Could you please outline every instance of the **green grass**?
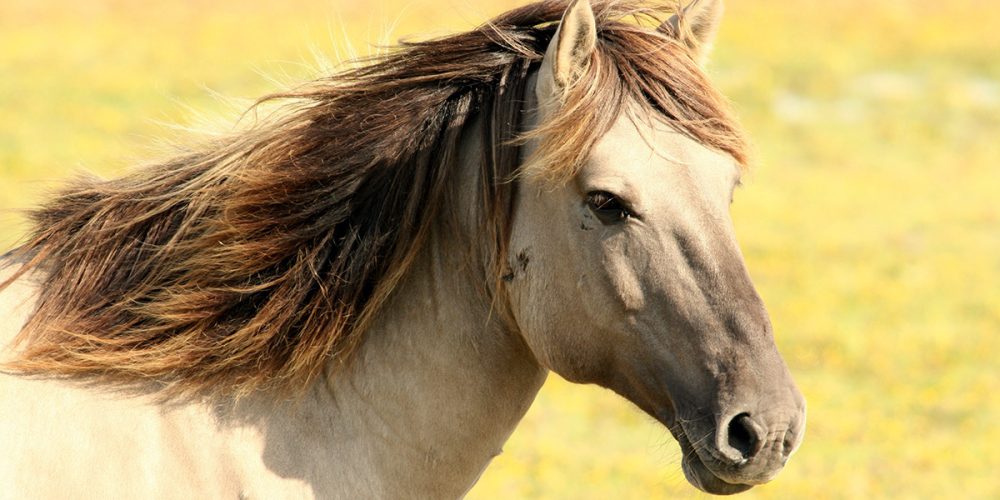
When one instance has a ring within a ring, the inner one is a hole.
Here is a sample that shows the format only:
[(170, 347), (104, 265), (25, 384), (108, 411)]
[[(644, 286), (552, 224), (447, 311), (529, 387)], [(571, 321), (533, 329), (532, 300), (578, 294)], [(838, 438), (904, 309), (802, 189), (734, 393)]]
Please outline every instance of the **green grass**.
[[(809, 403), (809, 427), (804, 445), (777, 480), (745, 495), (754, 498), (1000, 498), (1000, 363), (1000, 20), (1000, 4), (977, 0), (860, 2), (731, 0), (710, 70), (716, 81), (734, 102), (759, 149), (760, 163), (737, 196), (733, 214), (751, 273), (772, 314), (779, 346)], [(374, 2), (370, 12), (350, 2), (316, 1), (165, 2), (155, 6), (133, 0), (79, 2), (14, 0), (0, 3), (0, 249), (12, 245), (25, 228), (15, 209), (29, 206), (80, 167), (110, 175), (154, 154), (158, 139), (177, 136), (163, 122), (190, 125), (196, 120), (188, 108), (233, 119), (237, 112), (208, 91), (250, 99), (280, 87), (262, 74), (293, 82), (315, 75), (301, 61), (311, 61), (310, 47), (330, 53), (345, 49), (344, 39), (376, 41), (383, 28), (398, 20), (397, 34), (462, 29), (512, 5), (492, 0), (441, 3), (428, 0)], [(552, 377), (519, 429), (474, 490), (471, 497), (631, 498), (699, 496), (680, 474), (678, 447), (664, 430), (609, 391), (572, 385)]]

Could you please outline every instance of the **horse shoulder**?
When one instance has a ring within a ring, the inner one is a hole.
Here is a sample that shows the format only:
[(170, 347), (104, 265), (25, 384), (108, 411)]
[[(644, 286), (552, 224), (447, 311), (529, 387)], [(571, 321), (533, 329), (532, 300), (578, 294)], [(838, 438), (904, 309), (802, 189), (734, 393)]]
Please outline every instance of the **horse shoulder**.
[[(0, 370), (0, 450), (0, 498), (56, 498), (70, 496), (108, 498), (308, 498), (310, 488), (299, 480), (283, 478), (269, 470), (262, 459), (264, 438), (256, 427), (218, 420), (214, 410), (201, 404), (162, 405), (147, 397), (128, 395), (66, 381), (23, 377)], [(0, 360), (9, 360), (16, 352), (12, 342), (32, 312), (38, 285), (31, 275), (23, 276), (0, 292)], [(7, 279), (14, 271), (0, 268), (0, 283)]]

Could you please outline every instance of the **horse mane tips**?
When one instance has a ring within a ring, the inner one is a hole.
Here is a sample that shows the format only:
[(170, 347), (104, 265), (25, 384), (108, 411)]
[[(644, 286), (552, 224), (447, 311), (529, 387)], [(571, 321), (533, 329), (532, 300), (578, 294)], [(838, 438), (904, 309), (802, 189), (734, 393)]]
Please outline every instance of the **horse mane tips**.
[[(528, 73), (537, 66), (566, 4), (562, 1), (543, 1), (514, 9), (471, 31), (435, 39), (403, 43), (395, 49), (294, 90), (266, 97), (259, 102), (283, 102), (285, 110), (261, 124), (113, 180), (80, 179), (30, 213), (34, 231), (16, 254), (24, 257), (15, 275), (37, 269), (42, 277), (36, 309), (19, 336), (19, 356), (2, 368), (25, 374), (90, 378), (123, 385), (155, 381), (168, 396), (207, 393), (241, 395), (268, 388), (303, 390), (333, 362), (345, 363), (429, 237), (458, 168), (458, 147), (474, 117), (482, 117), (484, 145), (479, 190), (484, 272), (489, 293), (500, 294), (519, 157), (519, 119)], [(629, 98), (657, 111), (683, 132), (744, 161), (744, 140), (720, 99), (695, 66), (664, 45), (666, 37), (617, 19), (649, 14), (650, 9), (638, 0), (594, 1), (599, 23), (601, 64), (593, 66), (592, 85), (573, 91), (570, 110), (533, 132), (542, 142), (535, 160), (549, 165), (552, 177), (566, 179), (606, 127), (608, 114)]]

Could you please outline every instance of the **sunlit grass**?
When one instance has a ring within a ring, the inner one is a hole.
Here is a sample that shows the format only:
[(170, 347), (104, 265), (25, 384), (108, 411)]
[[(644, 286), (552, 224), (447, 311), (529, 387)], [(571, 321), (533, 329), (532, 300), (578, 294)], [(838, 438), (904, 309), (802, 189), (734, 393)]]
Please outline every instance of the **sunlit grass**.
[[(772, 314), (779, 345), (809, 402), (809, 426), (804, 446), (775, 482), (746, 494), (758, 498), (1000, 498), (1000, 375), (996, 356), (1000, 348), (1000, 4), (982, 1), (731, 1), (711, 67), (713, 77), (734, 102), (758, 145), (760, 162), (736, 198), (734, 217), (751, 273)], [(361, 2), (305, 1), (180, 2), (11, 0), (0, 3), (0, 248), (10, 247), (25, 227), (12, 209), (31, 206), (45, 191), (81, 167), (109, 175), (155, 153), (157, 138), (176, 135), (161, 123), (193, 124), (190, 108), (235, 119), (236, 112), (209, 92), (251, 99), (279, 87), (266, 76), (291, 83), (315, 75), (308, 65), (313, 47), (331, 55), (347, 52), (348, 39), (362, 52), (393, 22), (398, 34), (465, 28), (513, 5), (491, 0), (441, 3), (428, 0)], [(679, 451), (667, 433), (620, 398), (600, 389), (574, 386), (553, 377), (501, 455), (472, 492), (472, 497), (632, 498), (697, 496), (681, 475)]]

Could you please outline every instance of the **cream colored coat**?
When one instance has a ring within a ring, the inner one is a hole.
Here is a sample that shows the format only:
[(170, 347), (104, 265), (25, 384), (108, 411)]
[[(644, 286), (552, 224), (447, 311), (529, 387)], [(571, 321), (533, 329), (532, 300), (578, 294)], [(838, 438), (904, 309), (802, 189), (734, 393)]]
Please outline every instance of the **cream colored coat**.
[[(550, 369), (571, 380), (597, 383), (617, 391), (664, 424), (681, 443), (687, 479), (703, 490), (718, 493), (739, 492), (773, 478), (802, 439), (805, 405), (774, 345), (767, 314), (750, 281), (733, 235), (728, 206), (739, 172), (731, 158), (707, 148), (655, 121), (621, 116), (596, 146), (574, 180), (556, 188), (522, 179), (515, 205), (510, 248), (514, 259), (506, 297), (518, 327), (505, 329), (479, 292), (484, 277), (468, 268), (477, 217), (459, 212), (459, 231), (437, 229), (343, 371), (317, 381), (299, 401), (281, 401), (261, 395), (232, 404), (201, 402), (159, 404), (150, 396), (123, 395), (105, 387), (0, 374), (0, 499), (97, 498), (454, 498), (469, 490), (527, 410)], [(540, 116), (528, 118), (530, 126), (559, 104), (559, 88), (589, 59), (597, 38), (595, 19), (587, 0), (572, 1), (533, 84)], [(36, 285), (29, 275), (0, 293), (0, 359), (10, 359), (12, 341), (32, 310)], [(705, 46), (721, 11), (717, 2), (693, 2), (691, 31)], [(453, 184), (458, 207), (474, 207), (477, 180), (471, 167)], [(606, 210), (591, 203), (595, 193), (621, 200), (635, 215), (606, 221)], [(466, 163), (480, 156), (475, 139), (463, 144)]]
[[(432, 263), (428, 251), (389, 308), (402, 314), (386, 315), (371, 333), (350, 370), (333, 380), (317, 383), (301, 401), (245, 401), (234, 409), (199, 403), (161, 406), (148, 397), (136, 397), (55, 380), (34, 380), (0, 374), (0, 499), (112, 498), (175, 499), (210, 498), (456, 498), (470, 488), (513, 430), (544, 380), (545, 372), (525, 354), (523, 344), (496, 331), (485, 332), (476, 294), (453, 271), (456, 262)], [(32, 309), (33, 284), (27, 277), (0, 294), (0, 340), (8, 345)], [(436, 297), (470, 298), (438, 302)]]

